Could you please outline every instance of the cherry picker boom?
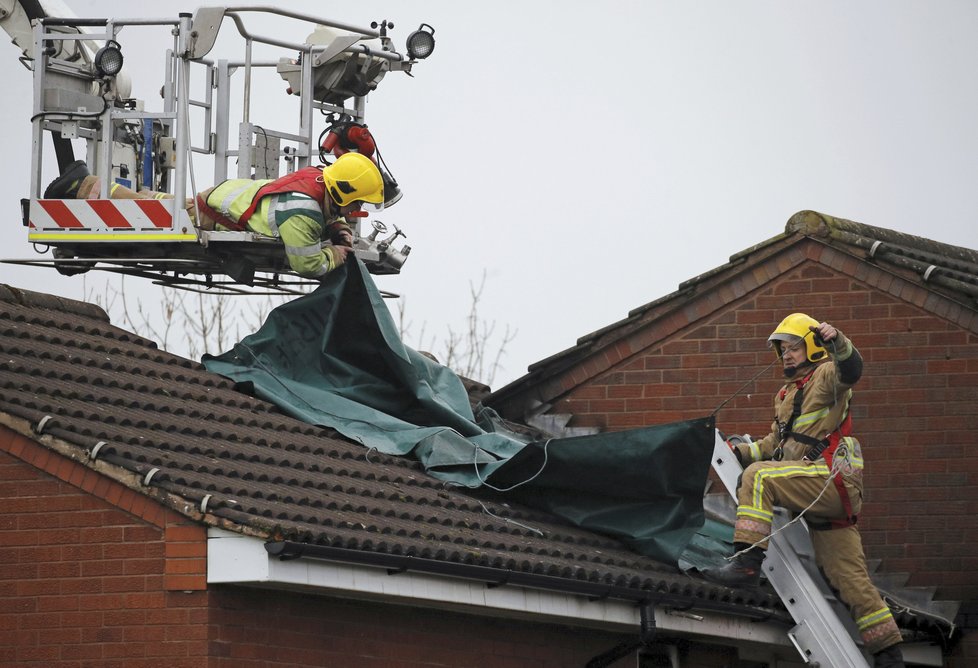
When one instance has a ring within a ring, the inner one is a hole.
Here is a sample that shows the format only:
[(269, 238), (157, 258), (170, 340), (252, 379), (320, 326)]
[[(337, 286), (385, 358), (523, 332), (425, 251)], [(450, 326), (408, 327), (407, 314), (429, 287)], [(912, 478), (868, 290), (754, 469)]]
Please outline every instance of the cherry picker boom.
[[(69, 275), (94, 269), (148, 278), (171, 287), (231, 294), (295, 294), (316, 281), (299, 277), (290, 268), (280, 240), (252, 232), (197, 229), (184, 203), (198, 191), (194, 167), (201, 158), (213, 160), (213, 184), (232, 178), (272, 179), (352, 150), (367, 154), (383, 173), (386, 192), (400, 192), (364, 125), (365, 100), (388, 72), (408, 72), (434, 49), (433, 29), (425, 23), (409, 35), (404, 53), (398, 51), (389, 35), (394, 25), (384, 20), (362, 27), (272, 7), (206, 7), (172, 18), (82, 19), (53, 14), (49, 3), (37, 0), (0, 0), (0, 23), (24, 52), (22, 60), (33, 72), (32, 152), (29, 196), (21, 201), (27, 239), (44, 257), (5, 262), (49, 266)], [(168, 30), (173, 46), (165, 51), (161, 109), (148, 110), (145, 101), (132, 97), (123, 37), (144, 30)], [(45, 132), (53, 136), (59, 172), (73, 161), (73, 143), (84, 143), (87, 171), (101, 178), (98, 190), (86, 199), (44, 199)], [(287, 84), (286, 93), (298, 100), (298, 128), (279, 130), (253, 123), (250, 114), (256, 69), (273, 67)], [(399, 274), (411, 247), (393, 247), (403, 232), (395, 227), (391, 235), (382, 221), (359, 218), (354, 226), (354, 252), (374, 274)], [(297, 22), (312, 33), (301, 44), (250, 30), (255, 13), (263, 29), (281, 20)], [(236, 29), (224, 31), (243, 51), (238, 60), (208, 58), (227, 23)], [(109, 199), (113, 185), (167, 194), (157, 199)], [(353, 128), (371, 140), (356, 146), (336, 139)], [(252, 54), (255, 45), (282, 51), (277, 60), (260, 60)], [(243, 101), (232, 106), (231, 88), (235, 75), (243, 76)], [(327, 128), (317, 135), (315, 111), (325, 117)], [(227, 172), (231, 160), (238, 164), (235, 175)]]

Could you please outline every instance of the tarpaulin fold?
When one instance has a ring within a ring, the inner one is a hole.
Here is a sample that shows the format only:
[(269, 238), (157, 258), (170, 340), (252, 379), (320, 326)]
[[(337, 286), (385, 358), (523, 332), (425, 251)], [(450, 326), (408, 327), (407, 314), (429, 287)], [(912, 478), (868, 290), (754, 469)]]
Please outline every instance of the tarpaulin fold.
[(350, 261), (329, 275), (315, 291), (274, 309), (260, 329), (220, 356), (203, 356), (205, 368), (234, 380), (238, 385), (302, 421), (335, 429), (348, 438), (387, 454), (416, 457), (431, 475), (448, 482), (472, 488), (487, 486), (526, 504), (546, 510), (578, 526), (617, 537), (640, 553), (674, 565), (704, 520), (702, 501), (714, 439), (713, 420), (706, 418), (627, 431), (528, 443), (529, 438), (507, 429), (490, 408), (474, 413), (462, 382), (455, 373), (405, 345), (374, 282), (360, 261)]

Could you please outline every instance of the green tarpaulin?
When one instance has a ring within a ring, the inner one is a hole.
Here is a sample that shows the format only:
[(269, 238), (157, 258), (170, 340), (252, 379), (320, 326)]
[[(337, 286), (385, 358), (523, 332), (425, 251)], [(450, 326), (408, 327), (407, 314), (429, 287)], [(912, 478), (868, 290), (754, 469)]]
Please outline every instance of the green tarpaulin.
[(493, 410), (481, 409), (475, 415), (460, 379), (451, 371), (404, 345), (384, 301), (362, 263), (353, 261), (331, 273), (317, 290), (274, 309), (259, 331), (247, 337), (223, 355), (202, 359), (207, 369), (236, 381), (242, 388), (279, 406), (284, 412), (309, 423), (333, 428), (348, 438), (388, 454), (416, 457), (430, 474), (448, 482), (472, 488), (488, 486), (523, 503), (549, 511), (581, 527), (618, 537), (640, 553), (674, 565), (704, 521), (702, 502), (714, 439), (713, 420), (708, 418), (627, 431), (528, 443), (525, 437), (505, 429)]

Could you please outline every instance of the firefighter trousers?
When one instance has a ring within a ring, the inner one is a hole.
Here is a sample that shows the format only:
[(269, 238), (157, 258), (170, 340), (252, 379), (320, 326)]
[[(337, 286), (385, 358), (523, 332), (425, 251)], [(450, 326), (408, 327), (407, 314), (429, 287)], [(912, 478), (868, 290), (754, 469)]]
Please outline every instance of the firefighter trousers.
[[(805, 516), (815, 525), (846, 519), (847, 511), (836, 487), (830, 480), (828, 466), (820, 459), (816, 462), (798, 461), (771, 461), (757, 462), (745, 468), (738, 491), (738, 506), (734, 540), (738, 543), (752, 544), (759, 541), (766, 548), (765, 539), (770, 536), (774, 506), (780, 506), (796, 514), (806, 509)], [(810, 531), (817, 563), (831, 585), (851, 611), (866, 647), (872, 654), (901, 641), (900, 633), (889, 609), (869, 577), (860, 534), (855, 525)], [(861, 493), (857, 487), (847, 484), (852, 514), (858, 514), (861, 504)]]
[[(119, 184), (113, 183), (109, 185), (110, 199), (172, 199), (173, 195), (145, 189), (138, 192)], [(79, 186), (76, 199), (93, 199), (98, 198), (101, 185), (99, 176), (90, 176), (84, 178)], [(202, 211), (200, 216), (201, 222), (197, 223), (197, 209), (193, 198), (186, 198), (185, 208), (195, 226), (202, 229), (211, 230), (215, 229), (215, 222)], [(206, 199), (213, 187), (201, 192), (199, 196)]]

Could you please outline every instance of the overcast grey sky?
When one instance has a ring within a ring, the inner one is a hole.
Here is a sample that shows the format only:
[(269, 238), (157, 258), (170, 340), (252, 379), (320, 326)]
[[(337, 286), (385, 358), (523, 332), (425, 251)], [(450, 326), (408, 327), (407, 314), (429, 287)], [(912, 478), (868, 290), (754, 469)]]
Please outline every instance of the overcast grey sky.
[[(289, 8), (367, 26), (371, 20), (392, 19), (398, 45), (421, 21), (434, 25), (437, 44), (434, 56), (416, 66), (414, 78), (392, 72), (369, 99), (367, 120), (406, 196), (380, 219), (404, 229), (413, 252), (401, 275), (377, 280), (381, 288), (402, 294), (415, 332), (462, 328), (469, 304), (469, 285), (487, 274), (479, 315), (516, 331), (493, 387), (520, 377), (528, 365), (573, 345), (577, 338), (625, 317), (629, 310), (672, 292), (681, 282), (726, 262), (729, 256), (780, 233), (790, 215), (805, 208), (973, 249), (978, 247), (975, 216), (978, 205), (978, 3), (967, 1), (762, 2), (700, 1), (439, 1), (327, 3), (296, 0)], [(5, 102), (0, 108), (6, 151), (0, 188), (5, 223), (0, 230), (0, 256), (27, 257), (33, 253), (19, 220), (18, 201), (28, 193), (31, 75), (16, 63), (17, 49), (0, 47)], [(139, 81), (135, 94), (156, 106), (162, 58), (142, 29), (132, 28), (122, 46)], [(160, 17), (206, 5), (65, 0), (79, 16)], [(0, 265), (0, 282), (77, 298), (84, 296), (81, 278), (63, 278), (52, 271)], [(271, 80), (251, 113), (255, 122), (284, 130), (294, 129), (295, 105), (284, 93), (285, 84)], [(290, 23), (253, 29), (302, 42), (309, 30)], [(198, 175), (199, 186), (209, 185), (209, 175)]]

